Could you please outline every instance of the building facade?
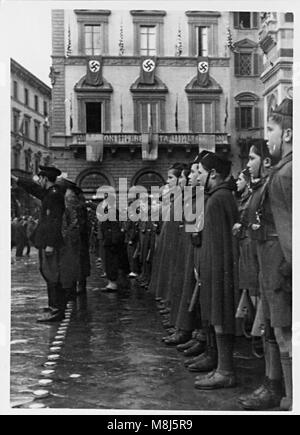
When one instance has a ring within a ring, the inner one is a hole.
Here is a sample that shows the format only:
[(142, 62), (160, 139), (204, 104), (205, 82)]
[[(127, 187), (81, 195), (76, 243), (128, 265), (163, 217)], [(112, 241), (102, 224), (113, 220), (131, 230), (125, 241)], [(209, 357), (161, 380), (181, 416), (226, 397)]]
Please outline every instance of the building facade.
[[(51, 78), (53, 87), (52, 102), (53, 106), (51, 148), (54, 154), (54, 161), (70, 178), (79, 183), (87, 195), (92, 195), (101, 184), (108, 184), (117, 188), (119, 177), (127, 177), (129, 185), (164, 184), (168, 167), (175, 162), (190, 162), (201, 148), (212, 149), (224, 156), (230, 156), (234, 161), (234, 174), (244, 165), (243, 144), (250, 140), (264, 138), (264, 110), (263, 87), (260, 77), (263, 70), (263, 53), (259, 46), (260, 14), (251, 12), (235, 12), (140, 10), (111, 11), (107, 10), (58, 10), (52, 10), (52, 57)], [(89, 65), (99, 71), (100, 80), (95, 85), (89, 82)], [(145, 63), (153, 73), (148, 83), (144, 76)], [(229, 32), (233, 44), (228, 43)]]
[[(52, 161), (50, 147), (50, 124), (51, 102), (51, 88), (44, 83), (13, 59), (11, 59), (11, 167), (15, 174), (21, 174), (28, 177), (37, 173), (39, 169), (39, 165), (49, 165)], [(29, 214), (36, 205), (29, 196), (14, 188), (12, 198), (13, 214)]]
[(264, 103), (265, 127), (267, 118), (273, 108), (288, 96), (292, 98), (293, 80), (293, 58), (294, 24), (294, 13), (272, 13), (263, 13), (261, 17), (262, 21), (262, 25), (259, 35), (261, 48), (264, 53), (264, 69), (261, 77), (264, 87)]

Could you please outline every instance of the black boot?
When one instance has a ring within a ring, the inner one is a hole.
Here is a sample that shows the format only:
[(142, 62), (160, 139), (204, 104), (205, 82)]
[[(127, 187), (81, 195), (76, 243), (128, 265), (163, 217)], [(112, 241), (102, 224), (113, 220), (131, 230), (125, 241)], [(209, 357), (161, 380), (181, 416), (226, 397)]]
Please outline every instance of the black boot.
[(282, 381), (273, 381), (266, 377), (264, 383), (255, 391), (247, 396), (243, 396), (238, 400), (243, 409), (251, 411), (260, 411), (272, 409), (279, 407), (281, 400), (283, 396), (282, 385)]

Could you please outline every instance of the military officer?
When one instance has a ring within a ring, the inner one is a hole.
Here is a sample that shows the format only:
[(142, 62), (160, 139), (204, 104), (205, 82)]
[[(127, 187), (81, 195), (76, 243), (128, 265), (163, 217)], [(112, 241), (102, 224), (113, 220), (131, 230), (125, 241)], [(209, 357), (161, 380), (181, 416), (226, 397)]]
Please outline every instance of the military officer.
[(12, 175), (13, 180), (28, 193), (41, 200), (41, 211), (38, 225), (33, 236), (33, 240), (36, 248), (39, 249), (40, 271), (47, 284), (48, 294), (48, 306), (44, 311), (48, 314), (37, 321), (39, 322), (51, 322), (63, 320), (66, 301), (60, 282), (59, 273), (59, 255), (63, 242), (61, 231), (63, 214), (65, 209), (64, 200), (64, 194), (56, 184), (57, 177), (61, 175), (61, 171), (54, 167), (41, 166), (40, 169), (38, 183), (34, 181), (21, 179)]

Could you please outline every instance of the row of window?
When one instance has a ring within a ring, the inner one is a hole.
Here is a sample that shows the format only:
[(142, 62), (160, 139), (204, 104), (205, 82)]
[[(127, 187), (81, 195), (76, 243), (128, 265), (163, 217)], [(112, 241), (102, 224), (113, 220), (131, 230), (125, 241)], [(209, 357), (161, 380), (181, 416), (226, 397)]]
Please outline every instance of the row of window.
[[(41, 124), (38, 120), (34, 120), (34, 128), (33, 137), (31, 134), (31, 120), (30, 116), (24, 115), (22, 121), (20, 118), (20, 112), (13, 109), (13, 132), (21, 135), (28, 139), (32, 140), (41, 145)], [(48, 146), (49, 142), (49, 127), (45, 125), (43, 127), (43, 145)]]
[[(219, 101), (215, 100), (208, 102), (193, 100), (189, 102), (189, 127), (191, 132), (198, 133), (213, 133), (220, 130), (220, 114)], [(134, 101), (134, 131), (141, 133), (148, 133), (150, 126), (154, 132), (164, 132), (166, 129), (165, 124), (166, 113), (164, 100), (155, 100), (150, 102)], [(85, 126), (81, 124), (87, 133), (101, 133), (105, 130), (105, 111), (101, 102), (86, 102), (85, 115)], [(255, 103), (236, 106), (236, 130), (246, 130), (254, 128), (260, 128), (260, 111)], [(178, 123), (178, 112), (174, 117), (174, 128)]]
[[(140, 25), (138, 37), (139, 45), (139, 52), (141, 56), (158, 56), (158, 27), (155, 25)], [(101, 25), (84, 25), (84, 51), (86, 55), (94, 55), (94, 56), (103, 54), (103, 42), (101, 39)], [(209, 49), (209, 39), (210, 27), (200, 26), (195, 26), (196, 51), (195, 55), (200, 56), (208, 56), (212, 54)]]
[[(159, 56), (163, 55), (163, 42), (164, 42), (162, 30), (166, 13), (163, 11), (156, 11), (156, 13), (144, 11), (132, 11), (134, 28), (134, 54), (144, 56)], [(107, 53), (108, 43), (108, 19), (109, 11), (85, 11), (76, 10), (77, 18), (79, 29), (78, 33), (79, 37), (79, 48), (80, 54), (90, 55), (99, 55)], [(189, 50), (191, 56), (217, 56), (218, 24), (218, 17), (221, 15), (217, 13), (207, 13), (187, 12), (189, 27)], [(234, 27), (241, 30), (246, 29), (258, 29), (259, 25), (259, 13), (255, 12), (234, 12)], [(182, 52), (182, 46), (177, 49)]]
[(12, 169), (20, 169), (24, 169), (27, 172), (33, 172), (37, 174), (39, 172), (39, 168), (42, 163), (42, 157), (40, 153), (38, 153), (33, 156), (31, 150), (26, 150), (23, 152), (24, 160), (24, 164), (23, 168), (22, 167), (21, 160), (22, 154), (21, 150), (15, 148), (13, 154)]
[[(34, 95), (33, 105), (31, 106), (31, 102), (30, 93), (28, 88), (24, 87), (24, 91), (23, 98), (22, 102), (23, 102), (25, 106), (30, 107), (32, 107), (36, 112), (40, 113), (40, 100), (38, 95)], [(13, 96), (16, 100), (21, 101), (20, 94), (20, 87), (18, 82), (14, 80), (13, 85)], [(43, 101), (43, 114), (45, 117), (48, 116), (48, 103), (47, 101)]]

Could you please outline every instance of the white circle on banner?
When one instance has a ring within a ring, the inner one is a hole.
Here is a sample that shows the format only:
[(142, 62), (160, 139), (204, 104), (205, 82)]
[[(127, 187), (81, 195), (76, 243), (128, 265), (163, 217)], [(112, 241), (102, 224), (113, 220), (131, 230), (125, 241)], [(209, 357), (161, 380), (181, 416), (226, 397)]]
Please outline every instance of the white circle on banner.
[(99, 72), (100, 68), (100, 62), (96, 60), (90, 60), (89, 63), (89, 68), (91, 72), (95, 73)]
[(209, 68), (208, 62), (202, 61), (198, 63), (198, 71), (202, 74), (204, 74), (208, 72)]
[(155, 68), (155, 62), (151, 59), (146, 59), (143, 63), (143, 70), (146, 72), (151, 73)]

